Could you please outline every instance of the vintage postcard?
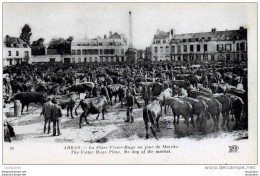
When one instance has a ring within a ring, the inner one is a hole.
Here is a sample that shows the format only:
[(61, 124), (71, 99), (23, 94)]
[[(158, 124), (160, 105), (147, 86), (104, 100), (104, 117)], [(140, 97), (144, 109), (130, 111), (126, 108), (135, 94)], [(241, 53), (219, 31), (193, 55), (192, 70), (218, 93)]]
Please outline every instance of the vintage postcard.
[(2, 163), (6, 165), (51, 164), (194, 164), (253, 165), (257, 164), (257, 14), (257, 3), (2, 3), (3, 16), (2, 23), (2, 108)]

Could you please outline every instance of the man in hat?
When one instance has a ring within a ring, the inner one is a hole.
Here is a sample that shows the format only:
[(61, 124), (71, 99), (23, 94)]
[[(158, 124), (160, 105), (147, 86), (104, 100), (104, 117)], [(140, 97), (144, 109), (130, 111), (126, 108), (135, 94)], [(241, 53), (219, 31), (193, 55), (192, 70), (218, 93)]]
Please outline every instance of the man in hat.
[(56, 136), (56, 127), (57, 125), (57, 130), (58, 136), (61, 135), (59, 126), (60, 118), (61, 117), (62, 117), (61, 107), (57, 104), (57, 100), (54, 98), (52, 101), (54, 105), (53, 106), (51, 110), (51, 118), (53, 122), (53, 136)]
[(134, 101), (140, 109), (141, 106), (140, 103), (137, 101), (136, 96), (137, 95), (134, 83), (131, 88), (129, 85), (127, 91), (128, 92), (134, 97)]
[(42, 108), (42, 113), (44, 117), (44, 123), (45, 121), (44, 128), (44, 134), (46, 131), (46, 126), (48, 122), (48, 134), (50, 133), (50, 129), (51, 117), (51, 110), (53, 106), (53, 103), (51, 101), (51, 97), (47, 97), (47, 102), (45, 103), (44, 104)]
[(134, 102), (134, 97), (129, 90), (128, 88), (126, 95), (126, 101), (127, 111), (126, 113), (127, 119), (124, 121), (128, 123), (129, 122), (133, 123), (134, 122), (133, 113), (132, 115), (133, 110), (133, 106), (135, 101)]
[(98, 97), (100, 94), (100, 86), (98, 86), (97, 82), (96, 84), (95, 82), (94, 87), (92, 91), (92, 93), (94, 97)]

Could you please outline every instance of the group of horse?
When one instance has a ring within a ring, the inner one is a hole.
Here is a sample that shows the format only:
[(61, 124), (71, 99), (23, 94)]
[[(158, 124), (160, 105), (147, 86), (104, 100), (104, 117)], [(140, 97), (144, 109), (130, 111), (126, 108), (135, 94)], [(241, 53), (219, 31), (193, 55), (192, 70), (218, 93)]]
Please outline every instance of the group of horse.
[[(191, 122), (193, 127), (197, 126), (201, 130), (206, 129), (207, 120), (212, 119), (214, 123), (214, 131), (218, 130), (219, 126), (219, 120), (222, 114), (222, 127), (229, 128), (230, 116), (235, 118), (237, 126), (241, 122), (241, 118), (244, 113), (247, 119), (247, 71), (246, 67), (236, 64), (232, 64), (226, 67), (222, 67), (216, 64), (211, 66), (205, 65), (195, 69), (191, 67), (179, 68), (175, 67), (169, 63), (143, 63), (139, 64), (106, 65), (92, 64), (72, 64), (68, 65), (60, 64), (54, 64), (15, 66), (4, 68), (4, 74), (10, 75), (4, 79), (5, 101), (7, 103), (13, 100), (20, 100), (22, 104), (22, 113), (25, 106), (27, 106), (27, 110), (30, 103), (45, 103), (47, 96), (53, 95), (57, 98), (62, 108), (67, 108), (67, 116), (69, 116), (69, 111), (73, 119), (73, 110), (81, 93), (87, 93), (86, 97), (80, 100), (78, 105), (75, 110), (76, 116), (79, 105), (84, 110), (80, 117), (79, 125), (80, 129), (82, 125), (82, 120), (84, 117), (88, 125), (87, 116), (90, 114), (102, 114), (102, 120), (109, 105), (113, 106), (113, 97), (115, 103), (118, 96), (123, 107), (126, 90), (133, 86), (136, 91), (144, 100), (143, 115), (146, 131), (146, 138), (149, 138), (149, 127), (156, 138), (156, 127), (159, 128), (159, 119), (162, 115), (162, 108), (169, 106), (172, 110), (174, 119), (173, 123), (178, 125), (180, 117), (184, 118), (188, 127)], [(195, 123), (195, 117), (197, 125)]]

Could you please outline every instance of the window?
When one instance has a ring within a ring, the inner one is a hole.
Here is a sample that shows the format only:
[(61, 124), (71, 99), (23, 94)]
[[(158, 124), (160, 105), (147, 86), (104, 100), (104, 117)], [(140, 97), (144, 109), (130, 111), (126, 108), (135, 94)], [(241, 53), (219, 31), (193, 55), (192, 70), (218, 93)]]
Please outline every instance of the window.
[(78, 58), (78, 63), (81, 63), (81, 58)]
[(189, 42), (191, 42), (191, 39), (188, 39)]
[(86, 63), (87, 62), (87, 58), (84, 58), (84, 62)]
[(181, 52), (181, 46), (179, 44), (177, 47), (177, 51), (178, 53)]
[(50, 58), (50, 63), (55, 63), (55, 58)]
[(166, 40), (163, 40), (163, 43), (166, 43)]
[(245, 61), (245, 55), (243, 54), (241, 54), (241, 60), (244, 61)]
[(157, 40), (156, 43), (159, 44), (160, 44), (160, 40)]
[(77, 55), (81, 55), (81, 50), (77, 50)]
[(245, 51), (245, 43), (240, 43), (240, 49), (241, 51)]
[(95, 57), (95, 62), (98, 62), (97, 57)]
[(226, 44), (225, 47), (226, 52), (227, 51), (231, 51), (232, 49), (231, 48), (231, 44)]
[(186, 39), (183, 39), (183, 42), (186, 42)]
[(29, 57), (29, 52), (27, 51), (24, 52), (25, 57)]
[(16, 51), (16, 56), (19, 56), (19, 51)]
[(90, 57), (89, 60), (89, 62), (92, 62), (92, 57)]
[(239, 43), (237, 43), (236, 46), (236, 50), (239, 51)]
[(208, 41), (212, 40), (211, 39), (211, 37), (208, 37)]
[(204, 44), (204, 51), (207, 52), (207, 44)]
[(11, 51), (8, 51), (8, 56), (11, 56)]
[(166, 53), (169, 53), (169, 46), (166, 46)]
[(200, 45), (197, 45), (197, 52), (200, 52)]
[(227, 54), (226, 56), (226, 60), (229, 61), (230, 61), (230, 54)]
[(217, 51), (223, 51), (224, 49), (223, 44), (218, 44), (217, 47)]
[(187, 52), (187, 45), (184, 45), (184, 52)]
[(75, 50), (71, 50), (71, 54), (74, 55), (75, 55)]
[(199, 38), (195, 38), (195, 41), (199, 41)]
[(86, 55), (87, 54), (87, 50), (85, 49), (82, 50), (82, 55)]
[(163, 47), (161, 45), (160, 49), (160, 53), (163, 53)]
[(193, 52), (194, 51), (193, 46), (194, 45), (190, 45), (190, 52)]
[(240, 60), (240, 57), (239, 56), (241, 55), (237, 54), (237, 56), (236, 60)]
[(75, 58), (72, 58), (72, 63), (75, 63)]
[(101, 48), (100, 50), (100, 54), (102, 55), (103, 54), (103, 50)]
[(121, 49), (121, 53), (123, 56), (124, 52), (124, 49)]
[(175, 53), (175, 46), (171, 46), (171, 53)]
[(155, 47), (154, 50), (155, 53), (158, 53), (158, 47)]

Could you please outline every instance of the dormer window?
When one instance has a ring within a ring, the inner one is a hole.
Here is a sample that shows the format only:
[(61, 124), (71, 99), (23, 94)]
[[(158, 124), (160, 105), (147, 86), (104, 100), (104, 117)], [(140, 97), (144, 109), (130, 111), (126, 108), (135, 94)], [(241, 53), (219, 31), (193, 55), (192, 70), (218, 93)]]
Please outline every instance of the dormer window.
[(186, 42), (186, 39), (183, 39), (183, 42)]
[(195, 38), (195, 41), (199, 41), (199, 38)]

